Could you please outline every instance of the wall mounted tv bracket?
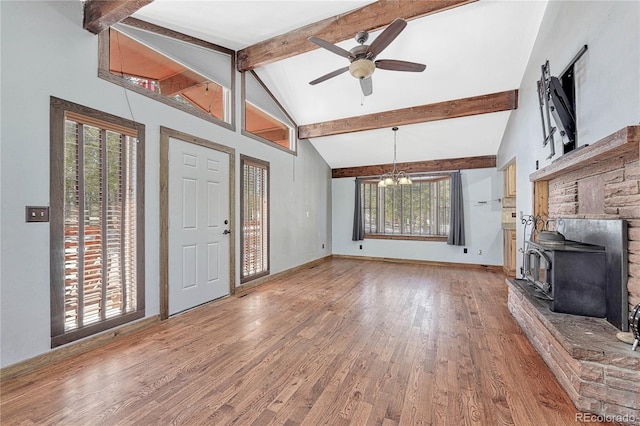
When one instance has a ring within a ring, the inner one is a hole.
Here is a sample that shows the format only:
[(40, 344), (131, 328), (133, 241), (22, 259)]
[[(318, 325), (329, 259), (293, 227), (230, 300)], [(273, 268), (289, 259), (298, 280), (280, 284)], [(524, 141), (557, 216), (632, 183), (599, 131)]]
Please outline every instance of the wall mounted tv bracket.
[(549, 96), (549, 82), (550, 78), (549, 61), (547, 60), (545, 64), (541, 68), (541, 79), (537, 81), (537, 87), (543, 135), (543, 148), (550, 144), (550, 155), (545, 159), (549, 159), (555, 156), (555, 146), (554, 135), (556, 128), (551, 125), (550, 116), (550, 108), (548, 100)]
[[(558, 131), (563, 142), (566, 145), (572, 144), (575, 139), (575, 116), (572, 105), (567, 96), (558, 77), (551, 76), (548, 59), (542, 67), (541, 79), (537, 83), (544, 138), (543, 147), (550, 144), (550, 153), (547, 159), (552, 158), (555, 154), (555, 147), (554, 134)], [(553, 117), (554, 126), (552, 126), (551, 117)]]
[[(551, 76), (549, 63), (548, 59), (541, 68), (541, 79), (537, 82), (537, 86), (540, 110), (544, 141), (543, 142), (543, 147), (550, 145), (550, 153), (547, 159), (552, 158), (555, 154), (554, 134), (558, 131), (565, 145), (570, 145), (575, 141), (576, 127), (575, 113), (572, 104), (564, 90), (561, 82), (558, 77)], [(559, 76), (562, 78), (582, 56), (588, 50), (585, 44)], [(552, 117), (556, 126), (552, 126), (551, 117)]]

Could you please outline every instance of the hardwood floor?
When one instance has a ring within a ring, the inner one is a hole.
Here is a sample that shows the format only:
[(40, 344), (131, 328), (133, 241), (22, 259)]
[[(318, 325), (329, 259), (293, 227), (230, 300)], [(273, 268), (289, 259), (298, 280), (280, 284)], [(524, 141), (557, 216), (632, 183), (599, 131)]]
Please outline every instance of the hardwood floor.
[(501, 275), (485, 271), (345, 259), (334, 259), (254, 289), (247, 293), (207, 304), (70, 360), (1, 383), (0, 421), (3, 425), (26, 424), (86, 425), (234, 424), (245, 425), (347, 424), (526, 425), (575, 425), (576, 410), (506, 309), (506, 286)]

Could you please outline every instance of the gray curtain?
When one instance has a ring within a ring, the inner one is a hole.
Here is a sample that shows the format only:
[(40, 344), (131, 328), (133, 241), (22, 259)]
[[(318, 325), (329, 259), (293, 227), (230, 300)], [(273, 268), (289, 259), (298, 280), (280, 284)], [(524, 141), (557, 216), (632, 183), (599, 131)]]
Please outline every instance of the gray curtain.
[(450, 178), (450, 226), (447, 244), (460, 246), (465, 245), (464, 218), (463, 200), (461, 176), (460, 171), (451, 173)]
[(356, 177), (355, 182), (355, 195), (354, 212), (353, 227), (352, 240), (355, 241), (364, 240), (364, 226), (362, 206), (361, 193), (361, 179)]

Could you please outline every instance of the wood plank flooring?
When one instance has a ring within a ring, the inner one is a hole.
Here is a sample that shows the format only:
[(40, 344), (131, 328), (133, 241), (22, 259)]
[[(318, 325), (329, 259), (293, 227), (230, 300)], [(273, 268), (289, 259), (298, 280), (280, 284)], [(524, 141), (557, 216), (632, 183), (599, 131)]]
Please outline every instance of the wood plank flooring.
[(575, 425), (576, 410), (508, 312), (506, 286), (501, 275), (485, 271), (345, 259), (333, 259), (251, 290), (248, 294), (212, 302), (67, 361), (1, 383), (0, 423), (4, 425), (34, 424), (55, 425), (269, 425), (375, 425), (418, 424), (449, 425)]

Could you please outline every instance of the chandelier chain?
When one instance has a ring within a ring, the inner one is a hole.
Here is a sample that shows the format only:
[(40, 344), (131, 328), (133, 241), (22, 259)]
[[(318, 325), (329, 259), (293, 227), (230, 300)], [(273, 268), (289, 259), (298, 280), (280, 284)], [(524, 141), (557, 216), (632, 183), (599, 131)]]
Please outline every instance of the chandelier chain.
[(381, 187), (400, 185), (408, 185), (413, 184), (409, 176), (406, 172), (402, 171), (398, 172), (397, 167), (397, 133), (398, 127), (393, 127), (392, 129), (394, 133), (394, 144), (393, 167), (391, 172), (383, 174), (380, 179), (377, 186)]

